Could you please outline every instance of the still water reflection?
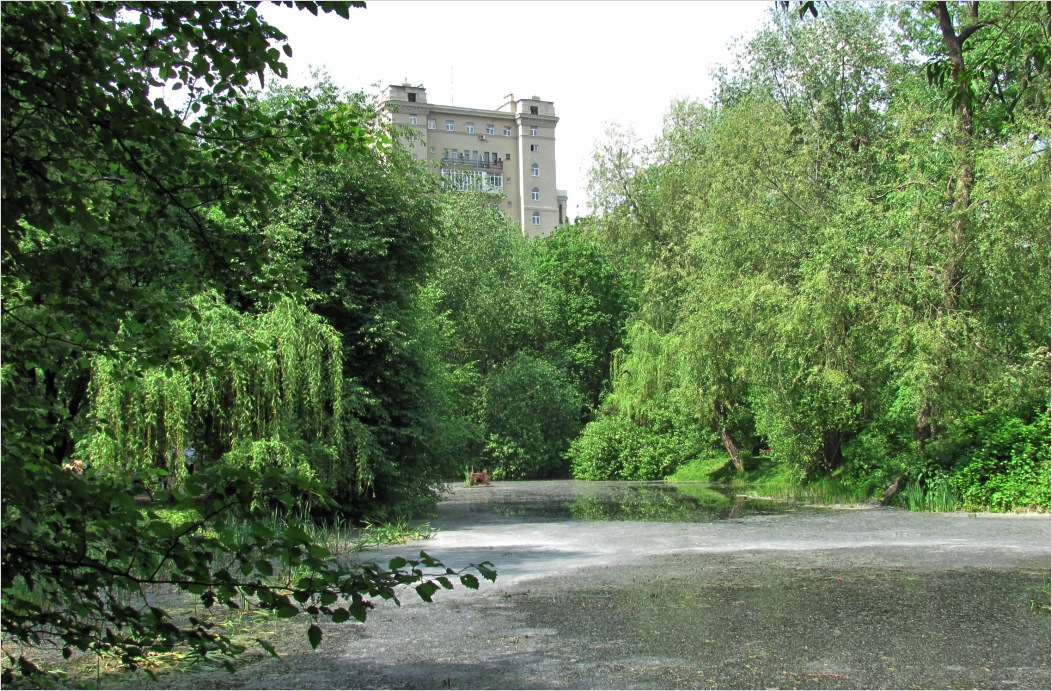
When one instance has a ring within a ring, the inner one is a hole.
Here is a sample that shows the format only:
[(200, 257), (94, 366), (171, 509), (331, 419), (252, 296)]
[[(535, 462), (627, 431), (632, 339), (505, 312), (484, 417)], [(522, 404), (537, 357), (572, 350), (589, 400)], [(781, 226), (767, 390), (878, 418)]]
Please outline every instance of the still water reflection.
[(761, 499), (748, 496), (748, 490), (697, 483), (672, 484), (648, 482), (599, 482), (549, 481), (545, 482), (514, 482), (496, 483), (494, 487), (469, 490), (470, 511), (538, 521), (553, 520), (689, 522), (711, 522), (737, 519), (752, 515), (781, 514), (803, 511), (816, 511), (792, 502)]

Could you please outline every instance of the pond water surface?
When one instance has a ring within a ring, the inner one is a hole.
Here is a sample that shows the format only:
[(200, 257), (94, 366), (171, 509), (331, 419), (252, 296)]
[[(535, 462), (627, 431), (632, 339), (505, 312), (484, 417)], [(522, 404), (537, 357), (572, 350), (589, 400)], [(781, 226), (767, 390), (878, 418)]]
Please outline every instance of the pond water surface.
[(480, 515), (491, 514), (531, 521), (562, 520), (680, 522), (692, 523), (731, 520), (757, 515), (782, 515), (800, 512), (817, 513), (827, 509), (805, 506), (797, 502), (768, 499), (755, 496), (748, 487), (730, 487), (705, 483), (632, 482), (628, 481), (588, 482), (558, 480), (538, 482), (496, 482), (489, 487), (451, 488), (452, 496), (446, 501), (446, 506), (466, 501), (470, 512)]
[(309, 650), (301, 625), (283, 642), (281, 659), (259, 657), (233, 675), (211, 671), (161, 681), (179, 688), (428, 688), (432, 689), (699, 688), (1050, 688), (1049, 564), (1052, 535), (1049, 515), (931, 514), (879, 507), (834, 510), (746, 498), (747, 492), (693, 484), (549, 482), (496, 482), (492, 487), (452, 487), (432, 521), (432, 538), (363, 555), (379, 561), (426, 551), (455, 569), (490, 560), (500, 575), (477, 590), (441, 590), (428, 605), (407, 591), (399, 608), (380, 602), (365, 624), (322, 625), (326, 636), (318, 650)]

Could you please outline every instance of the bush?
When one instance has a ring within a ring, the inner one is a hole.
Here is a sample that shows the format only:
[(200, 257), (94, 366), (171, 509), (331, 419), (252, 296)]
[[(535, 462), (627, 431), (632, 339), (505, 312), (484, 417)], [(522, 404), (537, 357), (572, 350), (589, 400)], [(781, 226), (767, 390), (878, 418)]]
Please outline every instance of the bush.
[(493, 477), (507, 479), (527, 479), (564, 476), (569, 472), (564, 458), (571, 441), (580, 431), (582, 423), (582, 400), (562, 370), (545, 361), (520, 352), (497, 369), (485, 384), (482, 397), (481, 419), (487, 440), (482, 456), (490, 465)]
[(621, 417), (605, 415), (590, 423), (571, 447), (569, 454), (574, 477), (587, 480), (654, 480), (663, 479), (675, 472), (678, 467), (701, 452), (706, 447), (704, 435), (696, 428), (675, 426), (668, 424), (640, 424)]
[(956, 437), (961, 444), (952, 479), (953, 487), (966, 505), (1003, 511), (1024, 507), (1037, 507), (1043, 510), (1050, 509), (1050, 469), (1050, 424), (1048, 411), (1038, 413), (1030, 423), (1016, 417), (995, 413), (973, 416), (965, 420)]

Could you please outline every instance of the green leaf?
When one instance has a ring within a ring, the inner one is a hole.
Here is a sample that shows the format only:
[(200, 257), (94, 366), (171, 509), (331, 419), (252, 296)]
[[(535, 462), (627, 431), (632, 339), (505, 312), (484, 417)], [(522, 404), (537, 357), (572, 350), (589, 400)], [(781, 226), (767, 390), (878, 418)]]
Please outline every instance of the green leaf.
[(416, 586), (415, 589), (423, 601), (432, 602), (432, 597), (440, 588), (430, 581), (427, 581)]
[(363, 623), (366, 621), (368, 608), (365, 603), (355, 603), (349, 607), (350, 614), (359, 622)]
[(312, 648), (313, 649), (317, 648), (322, 639), (322, 629), (316, 624), (311, 624), (308, 630), (308, 639)]
[(469, 574), (465, 574), (460, 576), (460, 582), (466, 587), (470, 589), (477, 590), (480, 584), (478, 580), (474, 575)]

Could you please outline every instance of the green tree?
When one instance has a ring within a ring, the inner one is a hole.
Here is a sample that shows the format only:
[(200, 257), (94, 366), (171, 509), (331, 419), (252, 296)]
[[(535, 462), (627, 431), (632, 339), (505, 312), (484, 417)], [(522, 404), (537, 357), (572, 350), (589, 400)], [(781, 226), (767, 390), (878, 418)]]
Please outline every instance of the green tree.
[[(418, 295), (427, 275), (441, 228), (434, 183), (400, 146), (378, 146), (339, 152), (334, 161), (308, 162), (283, 189), (265, 230), (277, 265), (300, 267), (311, 310), (339, 332), (343, 345), (342, 359), (348, 397), (346, 405), (356, 423), (355, 438), (347, 442), (357, 460), (348, 464), (370, 468), (366, 491), (352, 483), (343, 484), (332, 497), (353, 513), (409, 511), (432, 496), (437, 481), (457, 471), (449, 465), (451, 457), (433, 454), (431, 431), (453, 416), (430, 396), (441, 374), (429, 369)], [(308, 90), (289, 90), (269, 96), (264, 108), (285, 102), (313, 104), (331, 112), (343, 108), (371, 127), (385, 143), (396, 136), (363, 94), (342, 94), (324, 80)], [(274, 270), (279, 278), (288, 271)]]
[(597, 407), (608, 384), (610, 356), (621, 345), (625, 321), (633, 308), (631, 287), (625, 277), (616, 271), (611, 260), (600, 246), (591, 242), (581, 230), (573, 226), (557, 229), (551, 236), (531, 242), (533, 273), (542, 291), (541, 305), (546, 323), (545, 358), (555, 362), (564, 362), (571, 379), (590, 407)]
[(442, 237), (436, 248), (436, 259), (430, 283), (438, 293), (437, 310), (447, 316), (456, 333), (450, 342), (449, 360), (464, 365), (472, 365), (482, 377), (523, 348), (537, 348), (542, 338), (541, 317), (538, 308), (540, 292), (532, 274), (526, 239), (513, 223), (504, 216), (489, 197), (476, 193), (448, 192), (443, 195), (442, 212)]
[[(132, 667), (148, 652), (187, 644), (196, 655), (237, 653), (241, 649), (204, 619), (178, 620), (148, 601), (151, 584), (172, 584), (199, 597), (203, 606), (235, 606), (238, 595), (286, 617), (302, 612), (339, 621), (364, 618), (372, 597), (393, 598), (398, 584), (414, 584), (426, 600), (439, 588), (419, 567), (438, 566), (432, 559), (353, 568), (341, 563), (294, 527), (277, 534), (256, 521), (237, 532), (228, 519), (262, 493), (288, 502), (290, 489), (325, 499), (320, 487), (300, 473), (274, 466), (261, 473), (226, 466), (195, 473), (171, 494), (174, 507), (199, 516), (174, 524), (136, 502), (124, 479), (107, 477), (102, 467), (81, 475), (63, 469), (78, 442), (90, 438), (98, 423), (86, 414), (93, 360), (149, 395), (162, 370), (177, 382), (173, 390), (154, 388), (173, 416), (185, 412), (178, 384), (195, 369), (183, 364), (225, 355), (250, 368), (252, 349), (271, 347), (264, 339), (243, 338), (226, 353), (186, 336), (193, 321), (235, 322), (242, 317), (192, 299), (212, 289), (223, 298), (248, 294), (261, 305), (255, 325), (264, 332), (268, 309), (281, 309), (257, 288), (269, 256), (262, 232), (243, 232), (227, 219), (264, 220), (299, 160), (332, 161), (348, 150), (366, 151), (379, 142), (352, 104), (323, 108), (302, 98), (261, 110), (247, 87), (268, 70), (283, 76), (283, 34), (260, 18), (252, 3), (29, 3), (5, 4), (1, 10), (3, 81), (2, 121), (3, 391), (2, 625), (6, 634), (23, 644), (58, 643), (66, 651), (117, 652)], [(304, 397), (304, 405), (337, 405), (336, 388), (313, 398), (286, 376), (304, 372), (286, 361), (284, 385), (268, 389)], [(294, 583), (272, 584), (274, 561), (310, 575)], [(146, 446), (143, 454), (180, 449), (180, 438), (131, 439)], [(296, 7), (347, 14), (361, 3), (300, 2)], [(31, 661), (9, 655), (3, 678), (37, 671)], [(184, 107), (176, 113), (161, 96), (164, 89), (188, 94)], [(291, 415), (297, 404), (283, 398), (278, 415), (255, 417), (266, 425)], [(322, 630), (311, 622), (307, 638), (317, 646)], [(284, 288), (295, 297), (302, 287), (295, 280)], [(462, 584), (477, 587), (474, 577), (463, 573)], [(280, 345), (270, 363), (289, 355)], [(435, 581), (445, 587), (452, 571)]]
[[(597, 190), (617, 189), (594, 226), (615, 253), (631, 254), (642, 296), (601, 415), (575, 448), (575, 471), (593, 472), (581, 458), (617, 458), (628, 430), (652, 430), (659, 419), (671, 437), (686, 439), (694, 423), (711, 430), (737, 466), (742, 451), (768, 447), (773, 458), (804, 476), (849, 472), (874, 489), (903, 472), (957, 472), (965, 420), (987, 417), (1009, 437), (1047, 411), (1047, 382), (1031, 375), (1046, 363), (1048, 324), (1047, 100), (1040, 92), (1048, 77), (1042, 54), (1048, 11), (1042, 7), (963, 10), (955, 34), (973, 40), (969, 88), (976, 92), (974, 118), (986, 118), (961, 145), (959, 82), (937, 80), (946, 43), (930, 7), (822, 5), (813, 21), (776, 14), (722, 76), (712, 107), (686, 101), (673, 104), (649, 165), (613, 165), (628, 148), (615, 141), (601, 151)], [(963, 177), (972, 177), (966, 209), (959, 194)], [(935, 429), (946, 430), (945, 440), (928, 449)], [(687, 458), (688, 444), (667, 454)], [(950, 264), (960, 280), (947, 278)]]
[(572, 440), (581, 430), (582, 399), (561, 368), (521, 351), (504, 363), (487, 378), (481, 392), (480, 417), (487, 439), (482, 455), (496, 478), (517, 479), (533, 479), (567, 475), (567, 464), (562, 460)]

